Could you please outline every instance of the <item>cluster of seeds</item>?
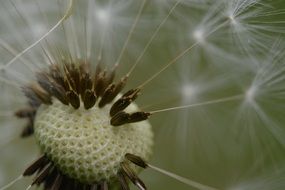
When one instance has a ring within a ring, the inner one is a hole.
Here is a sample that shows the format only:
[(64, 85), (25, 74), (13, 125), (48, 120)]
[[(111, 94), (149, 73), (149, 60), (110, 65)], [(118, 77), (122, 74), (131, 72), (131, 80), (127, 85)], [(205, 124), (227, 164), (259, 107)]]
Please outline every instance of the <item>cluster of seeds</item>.
[(146, 121), (150, 115), (150, 113), (139, 111), (138, 107), (132, 102), (138, 97), (140, 90), (139, 88), (129, 90), (123, 94), (120, 94), (126, 83), (128, 76), (122, 77), (118, 82), (114, 82), (115, 74), (115, 68), (110, 71), (103, 70), (100, 63), (94, 70), (89, 63), (82, 61), (78, 61), (70, 63), (52, 64), (47, 71), (43, 71), (36, 74), (37, 81), (22, 88), (28, 100), (29, 104), (27, 108), (17, 111), (16, 114), (19, 118), (27, 118), (29, 122), (22, 134), (23, 137), (35, 134), (36, 139), (40, 146), (41, 150), (44, 154), (24, 172), (24, 176), (38, 173), (32, 185), (37, 185), (44, 184), (45, 189), (91, 189), (98, 188), (105, 189), (119, 183), (124, 190), (129, 190), (128, 179), (134, 183), (139, 189), (147, 189), (142, 181), (137, 177), (138, 168), (129, 166), (130, 162), (125, 160), (125, 155), (131, 155), (148, 160), (151, 154), (152, 141), (153, 137), (151, 125)]
[[(82, 103), (86, 110), (90, 109), (97, 104), (96, 103), (98, 100), (98, 108), (104, 108), (107, 104), (112, 103), (122, 90), (126, 84), (128, 76), (123, 77), (116, 83), (114, 82), (115, 72), (115, 68), (110, 71), (102, 70), (100, 63), (98, 65), (94, 73), (90, 64), (82, 61), (76, 64), (72, 63), (52, 64), (47, 72), (46, 71), (37, 73), (37, 82), (24, 87), (23, 90), (29, 101), (29, 107), (16, 112), (16, 116), (23, 118), (29, 118), (30, 122), (29, 123), (23, 132), (22, 136), (30, 136), (33, 132), (33, 122), (37, 108), (42, 104), (51, 105), (52, 103), (52, 97), (54, 97), (60, 101), (64, 105), (70, 105), (75, 109), (79, 109)], [(151, 113), (142, 112), (126, 113), (124, 110), (139, 96), (140, 88), (130, 90), (125, 93), (116, 101), (112, 105), (109, 112), (111, 125), (118, 126), (128, 123), (132, 123), (147, 120)]]

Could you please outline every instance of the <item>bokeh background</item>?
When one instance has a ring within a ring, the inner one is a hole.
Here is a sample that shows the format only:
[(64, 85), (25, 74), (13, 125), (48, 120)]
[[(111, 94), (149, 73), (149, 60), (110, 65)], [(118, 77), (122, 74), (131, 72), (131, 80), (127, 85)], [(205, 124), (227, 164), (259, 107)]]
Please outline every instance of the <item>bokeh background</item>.
[[(178, 106), (193, 105), (189, 108), (157, 113), (150, 118), (155, 134), (154, 152), (151, 164), (198, 182), (224, 190), (285, 190), (285, 50), (285, 3), (281, 0), (272, 1), (266, 0), (154, 0), (146, 2), (140, 18), (121, 59), (118, 71), (118, 78), (126, 73), (136, 61), (140, 62), (132, 74), (126, 89), (135, 87), (148, 79), (177, 57), (175, 62), (145, 86), (142, 94), (136, 102), (144, 110), (149, 111)], [(118, 0), (98, 1), (93, 0), (75, 1), (72, 15), (46, 38), (12, 63), (7, 65), (15, 56), (37, 40), (58, 22), (66, 9), (68, 1), (58, 0), (9, 0), (0, 2), (0, 83), (1, 87), (0, 108), (0, 187), (19, 176), (29, 163), (37, 157), (39, 151), (34, 138), (20, 139), (19, 135), (26, 122), (13, 117), (13, 111), (25, 106), (26, 101), (21, 91), (22, 86), (35, 79), (34, 75), (38, 70), (48, 67), (44, 49), (56, 60), (59, 50), (69, 52), (73, 58), (89, 58), (95, 67), (101, 49), (105, 65), (110, 67), (116, 62), (143, 1), (127, 0)], [(141, 172), (141, 177), (150, 189), (176, 189), (183, 190), (196, 189), (149, 169)], [(24, 178), (9, 189), (24, 189), (31, 183), (31, 178)], [(153, 40), (142, 56), (144, 49), (153, 36)], [(241, 97), (233, 100), (226, 99), (237, 95)], [(213, 100), (222, 100), (218, 103), (208, 103)], [(161, 23), (161, 27), (154, 37), (155, 31)]]

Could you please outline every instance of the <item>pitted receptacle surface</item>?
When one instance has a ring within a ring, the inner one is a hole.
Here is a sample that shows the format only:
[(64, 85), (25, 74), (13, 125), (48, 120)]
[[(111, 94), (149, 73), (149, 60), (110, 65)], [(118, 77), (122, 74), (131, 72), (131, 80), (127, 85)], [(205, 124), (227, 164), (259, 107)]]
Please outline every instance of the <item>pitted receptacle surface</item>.
[[(153, 135), (151, 127), (148, 121), (139, 122), (116, 127), (110, 125), (110, 120), (109, 113), (110, 105), (100, 109), (96, 106), (89, 110), (85, 110), (84, 108), (74, 109), (70, 106), (64, 105), (54, 98), (52, 105), (41, 105), (36, 115), (34, 126), (36, 139), (40, 145), (41, 149), (60, 170), (62, 172), (72, 178), (77, 179), (81, 182), (90, 183), (104, 179), (111, 179), (116, 175), (120, 166), (120, 162), (123, 160), (126, 153), (134, 154), (148, 160), (151, 154), (153, 139)], [(130, 112), (138, 110), (136, 104), (132, 104), (126, 109)]]

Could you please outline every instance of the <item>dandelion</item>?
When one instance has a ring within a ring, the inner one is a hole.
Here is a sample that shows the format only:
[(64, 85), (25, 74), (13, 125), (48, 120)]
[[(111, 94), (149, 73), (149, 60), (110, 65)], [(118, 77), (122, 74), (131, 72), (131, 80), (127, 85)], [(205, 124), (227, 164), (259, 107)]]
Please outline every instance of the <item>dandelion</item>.
[(284, 22), (285, 16), (284, 3), (258, 0), (228, 0), (204, 1), (188, 0), (143, 1), (121, 0), (99, 1), (95, 0), (75, 1), (10, 0), (1, 2), (0, 57), (1, 110), (0, 147), (1, 154), (0, 173), (0, 189), (32, 189), (40, 186), (44, 189), (156, 189), (190, 189), (211, 190), (226, 189), (230, 190), (247, 189), (284, 189), (284, 104)]

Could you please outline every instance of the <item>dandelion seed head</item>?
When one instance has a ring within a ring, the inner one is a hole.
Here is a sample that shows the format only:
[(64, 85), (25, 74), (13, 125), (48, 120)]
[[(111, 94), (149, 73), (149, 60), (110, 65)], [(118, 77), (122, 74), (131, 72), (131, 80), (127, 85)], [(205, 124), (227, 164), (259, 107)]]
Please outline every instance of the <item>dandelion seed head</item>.
[(199, 44), (203, 44), (205, 41), (205, 35), (204, 37), (205, 33), (204, 30), (201, 28), (197, 28), (199, 29), (194, 30), (193, 34), (192, 34), (194, 38)]
[(237, 20), (234, 16), (235, 15), (230, 14), (232, 15), (229, 15), (228, 17), (230, 20), (231, 25), (236, 26), (238, 25), (238, 21)]
[(195, 98), (198, 93), (199, 89), (196, 85), (190, 84), (185, 84), (184, 86), (183, 84), (181, 91), (183, 99), (183, 100), (188, 101), (194, 99), (195, 99)]
[(46, 34), (47, 28), (42, 24), (38, 23), (33, 25), (33, 30), (34, 36), (39, 37), (43, 35), (45, 32)]
[(258, 92), (258, 88), (256, 86), (252, 86), (248, 88), (245, 94), (245, 99), (248, 103), (252, 103), (255, 99), (257, 92)]
[(110, 21), (111, 17), (110, 11), (102, 8), (101, 9), (97, 9), (96, 11), (96, 15), (99, 21), (102, 25), (108, 25)]

